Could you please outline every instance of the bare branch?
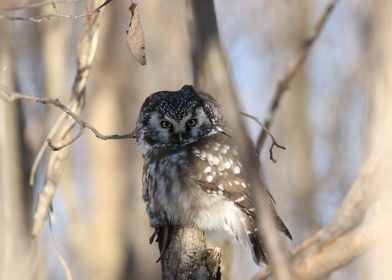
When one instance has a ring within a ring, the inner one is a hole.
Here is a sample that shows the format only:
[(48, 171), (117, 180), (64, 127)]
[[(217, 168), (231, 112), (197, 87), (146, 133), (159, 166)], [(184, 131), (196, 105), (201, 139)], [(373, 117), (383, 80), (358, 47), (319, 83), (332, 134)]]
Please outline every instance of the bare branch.
[[(374, 185), (368, 183), (376, 176), (375, 171), (380, 163), (381, 150), (376, 148), (367, 159), (361, 170), (341, 205), (338, 209), (330, 225), (320, 230), (294, 249), (292, 253), (291, 264), (293, 273), (300, 279), (312, 279), (324, 276), (341, 267), (347, 264), (366, 250), (377, 237), (375, 228), (380, 221), (374, 213), (364, 221), (365, 216), (369, 211), (378, 194), (382, 193), (381, 186)], [(271, 276), (272, 272), (269, 267), (256, 275), (253, 279), (266, 279)]]
[[(65, 111), (59, 119), (62, 119), (53, 133), (60, 146), (69, 147), (65, 144), (70, 142), (72, 130), (76, 122), (81, 127), (86, 127), (92, 130), (92, 126), (81, 120), (79, 116), (85, 104), (86, 86), (98, 41), (98, 28), (100, 20), (99, 12), (92, 16), (85, 18), (84, 30), (78, 43), (76, 76), (72, 88), (70, 104), (68, 108), (57, 99), (52, 99), (44, 98), (41, 100), (37, 97), (29, 97), (28, 99), (45, 104), (51, 104)], [(53, 197), (57, 188), (58, 182), (67, 158), (69, 149), (65, 148), (54, 153), (50, 153), (47, 167), (45, 173), (44, 188), (40, 191), (37, 206), (34, 217), (34, 221), (32, 231), (33, 236), (37, 236), (41, 230), (49, 208), (51, 206)], [(13, 96), (8, 93), (8, 99), (13, 98), (26, 99), (24, 95), (18, 94)], [(94, 10), (98, 10), (111, 1), (107, 1)], [(64, 114), (70, 117), (63, 117)]]
[(38, 23), (40, 23), (44, 21), (47, 21), (53, 18), (59, 18), (70, 19), (74, 20), (75, 19), (79, 19), (93, 16), (98, 14), (102, 8), (114, 0), (105, 0), (104, 2), (97, 7), (91, 11), (87, 13), (77, 15), (67, 14), (61, 14), (55, 11), (55, 12), (51, 14), (47, 14), (34, 17), (10, 16), (12, 15), (2, 14), (0, 14), (0, 20), (3, 19), (14, 21), (28, 21)]
[(109, 135), (105, 135), (98, 131), (95, 127), (83, 120), (77, 115), (74, 113), (58, 99), (52, 99), (48, 98), (22, 94), (21, 93), (13, 92), (5, 86), (0, 85), (0, 98), (8, 102), (19, 100), (26, 100), (39, 103), (45, 104), (49, 104), (59, 108), (75, 121), (80, 127), (78, 134), (68, 142), (59, 146), (53, 145), (52, 140), (50, 137), (46, 140), (48, 144), (52, 149), (52, 150), (57, 151), (71, 144), (75, 141), (82, 135), (84, 128), (86, 128), (92, 132), (96, 137), (102, 140), (111, 140), (130, 139), (134, 138), (132, 133), (122, 135), (116, 134)]
[[(79, 128), (80, 128), (77, 134), (71, 138), (72, 139), (67, 142), (65, 142), (65, 143), (58, 146), (57, 146), (52, 143), (52, 139), (49, 138), (45, 141), (47, 141), (49, 147), (54, 151), (58, 151), (70, 145), (76, 141), (76, 140), (80, 138), (80, 137), (83, 133), (83, 126), (82, 128), (79, 124)], [(70, 130), (72, 130), (72, 129), (76, 123), (73, 123), (70, 127)], [(78, 121), (77, 123), (80, 124)]]
[[(376, 239), (380, 232), (377, 229), (379, 220), (375, 219), (367, 223), (363, 224), (356, 228), (342, 235), (329, 239), (321, 245), (316, 248), (312, 248), (313, 252), (305, 257), (300, 254), (308, 244), (298, 246), (297, 253), (292, 259), (293, 274), (296, 275), (297, 279), (318, 279), (327, 276), (333, 271), (347, 265), (357, 257), (367, 250)], [(258, 280), (267, 279), (272, 276), (272, 270), (268, 267), (255, 276), (252, 280)], [(312, 242), (319, 241), (320, 235), (316, 234), (311, 239), (317, 238)]]
[(285, 73), (279, 81), (274, 92), (273, 99), (271, 105), (269, 109), (269, 116), (265, 124), (266, 130), (262, 130), (258, 138), (256, 147), (258, 152), (260, 153), (266, 139), (267, 133), (274, 119), (282, 97), (284, 93), (288, 90), (290, 84), (302, 66), (308, 55), (311, 48), (321, 33), (327, 21), (339, 0), (332, 0), (326, 7), (324, 11), (318, 20), (315, 26), (313, 33), (307, 38), (304, 41), (302, 48), (297, 56), (293, 61), (291, 65), (287, 68)]
[(51, 240), (53, 245), (55, 249), (55, 252), (60, 263), (64, 271), (67, 280), (71, 280), (73, 279), (71, 271), (69, 267), (69, 266), (60, 250), (60, 248), (57, 242), (54, 232), (52, 224), (52, 219), (50, 218), (50, 214), (48, 213), (49, 219), (48, 217), (49, 223), (49, 228)]
[(272, 141), (272, 143), (269, 149), (270, 159), (272, 161), (276, 163), (276, 161), (273, 156), (273, 150), (274, 146), (275, 146), (283, 150), (286, 150), (286, 147), (282, 145), (278, 144), (276, 140), (272, 134), (268, 129), (260, 120), (260, 119), (253, 115), (245, 113), (246, 112), (240, 112), (240, 114), (256, 122), (260, 127), (266, 131), (266, 132), (270, 137)]
[[(37, 170), (40, 162), (48, 145), (47, 141), (43, 141), (42, 145), (41, 145), (35, 158), (31, 169), (29, 180), (29, 185), (32, 186), (34, 185), (34, 182), (36, 175)], [(67, 115), (64, 111), (58, 118), (48, 134), (47, 138), (52, 138), (57, 132), (60, 126), (63, 122)], [(68, 107), (71, 111), (73, 109), (69, 107)]]
[(31, 9), (38, 8), (50, 5), (55, 6), (53, 5), (62, 4), (66, 4), (75, 3), (79, 1), (77, 0), (59, 0), (55, 1), (49, 0), (51, 1), (45, 0), (43, 1), (37, 2), (29, 4), (27, 4), (19, 6), (14, 6), (0, 11), (2, 11), (9, 12), (19, 10)]

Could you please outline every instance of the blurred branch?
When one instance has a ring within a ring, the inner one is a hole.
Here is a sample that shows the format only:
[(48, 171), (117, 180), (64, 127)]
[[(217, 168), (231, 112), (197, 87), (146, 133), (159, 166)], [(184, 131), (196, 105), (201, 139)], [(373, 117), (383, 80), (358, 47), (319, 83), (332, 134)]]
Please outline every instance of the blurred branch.
[[(31, 151), (26, 142), (27, 136), (21, 103), (17, 102), (13, 104), (6, 104), (0, 101), (0, 222), (0, 279), (40, 279), (44, 278), (45, 262), (38, 247), (38, 242), (30, 238), (29, 231), (32, 220), (31, 211), (32, 190), (25, 188), (27, 175), (29, 171), (27, 166), (33, 156)], [(12, 43), (11, 34), (8, 26), (0, 23), (0, 65), (7, 65), (7, 71), (0, 71), (0, 83), (4, 83), (19, 87), (23, 82), (17, 80), (16, 70), (17, 70), (17, 60), (14, 54), (15, 47)], [(35, 48), (34, 43), (28, 47)]]
[[(292, 267), (293, 275), (295, 275), (296, 279), (321, 279), (332, 273), (333, 271), (345, 266), (368, 249), (377, 238), (378, 231), (376, 229), (378, 221), (376, 219), (368, 223), (363, 224), (345, 234), (330, 239), (326, 242), (320, 243), (318, 239), (312, 246), (313, 252), (309, 254), (302, 253), (304, 249), (301, 244), (292, 259)], [(253, 279), (256, 280), (269, 279), (272, 275), (272, 270), (268, 268), (256, 275)], [(318, 233), (314, 236), (320, 236)], [(309, 246), (307, 243), (305, 247)]]
[[(201, 279), (210, 280), (217, 280), (221, 279), (220, 267), (221, 249), (217, 248), (212, 249), (206, 247), (206, 241), (204, 232), (197, 228), (193, 227), (184, 227), (174, 226), (170, 228), (170, 232), (166, 250), (161, 259), (162, 269), (162, 280), (169, 280), (174, 279), (185, 280), (192, 279), (197, 280)], [(163, 244), (163, 231), (160, 231), (158, 239), (160, 250), (162, 250)]]
[[(34, 184), (35, 177), (39, 164), (40, 163), (48, 144), (46, 140), (41, 145), (34, 160), (30, 173), (29, 180), (29, 185), (33, 188)], [(47, 136), (47, 140), (51, 138), (55, 135), (58, 130), (60, 126), (68, 115), (64, 112), (57, 120), (53, 126)]]
[(52, 220), (50, 216), (49, 219), (49, 228), (51, 240), (55, 250), (55, 252), (60, 263), (64, 271), (67, 280), (71, 280), (73, 279), (71, 270), (70, 269), (61, 252), (55, 236), (52, 224)]
[[(308, 55), (311, 48), (314, 44), (320, 35), (326, 23), (333, 11), (336, 5), (339, 0), (332, 0), (326, 7), (324, 11), (316, 23), (313, 33), (309, 37), (305, 39), (302, 47), (299, 53), (290, 66), (286, 70), (282, 77), (279, 81), (274, 92), (273, 99), (271, 105), (269, 109), (269, 116), (265, 123), (265, 127), (269, 130), (272, 123), (274, 119), (282, 97), (283, 95), (288, 89), (291, 83), (306, 59)], [(266, 139), (267, 134), (267, 130), (262, 130), (258, 138), (256, 148), (258, 153), (260, 153)]]
[(256, 122), (262, 129), (266, 131), (266, 132), (270, 137), (272, 141), (272, 143), (269, 149), (270, 159), (271, 161), (276, 162), (276, 161), (273, 156), (273, 150), (274, 146), (275, 146), (283, 150), (286, 150), (286, 147), (279, 144), (277, 142), (275, 138), (271, 132), (269, 130), (260, 120), (260, 119), (253, 115), (242, 112), (240, 112), (240, 114)]
[(291, 275), (287, 261), (286, 249), (280, 239), (273, 215), (271, 206), (266, 195), (265, 186), (261, 179), (259, 167), (255, 164), (258, 160), (255, 150), (251, 141), (248, 136), (238, 108), (239, 103), (236, 96), (234, 87), (230, 76), (229, 67), (226, 56), (219, 39), (219, 35), (214, 5), (212, 1), (205, 1), (191, 0), (190, 3), (194, 20), (190, 22), (190, 31), (193, 40), (192, 53), (194, 72), (194, 82), (197, 88), (220, 96), (220, 99), (224, 114), (227, 118), (228, 123), (233, 139), (236, 143), (239, 149), (239, 155), (247, 175), (251, 188), (253, 198), (256, 203), (258, 217), (257, 221), (263, 240), (266, 244), (267, 252), (270, 262), (276, 273), (278, 279), (291, 280)]
[(38, 8), (50, 5), (54, 7), (55, 6), (58, 4), (66, 4), (75, 3), (79, 1), (77, 0), (57, 0), (59, 1), (43, 0), (45, 1), (36, 2), (19, 6), (15, 6), (1, 10), (0, 11), (4, 11), (8, 12), (12, 11), (28, 9)]
[[(97, 46), (99, 21), (100, 20), (99, 13), (95, 13), (92, 17), (86, 17), (83, 31), (80, 39), (78, 43), (77, 58), (77, 70), (76, 75), (72, 89), (71, 99), (69, 107), (69, 113), (65, 112), (62, 114), (73, 115), (78, 117), (85, 104), (86, 86), (95, 52)], [(61, 174), (64, 169), (65, 161), (68, 155), (69, 150), (67, 145), (67, 148), (49, 155), (48, 164), (45, 173), (44, 186), (38, 196), (37, 206), (34, 217), (34, 222), (32, 232), (33, 236), (37, 236), (41, 230), (46, 216), (50, 208), (58, 183)], [(60, 146), (70, 142), (71, 137), (72, 127), (78, 122), (73, 118), (65, 118), (61, 115), (59, 119), (64, 118), (56, 130), (52, 132), (57, 140)], [(61, 107), (61, 103), (54, 102), (48, 104), (56, 104)], [(92, 11), (100, 11), (97, 8)], [(109, 3), (109, 0), (104, 3)]]
[(5, 14), (0, 14), (0, 20), (3, 19), (14, 21), (28, 21), (38, 23), (45, 21), (47, 21), (53, 18), (75, 19), (77, 19), (94, 16), (100, 13), (100, 10), (108, 4), (114, 0), (105, 0), (104, 2), (97, 7), (91, 11), (84, 14), (77, 15), (67, 14), (61, 14), (56, 11), (55, 12), (51, 14), (47, 14), (34, 17), (29, 17), (13, 16)]
[(8, 102), (19, 100), (25, 100), (45, 104), (49, 104), (59, 108), (75, 121), (80, 127), (79, 133), (69, 141), (65, 143), (60, 146), (56, 146), (52, 143), (52, 139), (50, 137), (46, 140), (51, 148), (56, 151), (60, 150), (71, 144), (75, 141), (81, 136), (84, 129), (86, 128), (92, 132), (96, 137), (102, 140), (111, 140), (128, 139), (132, 139), (133, 137), (132, 133), (122, 135), (116, 134), (109, 135), (105, 135), (98, 131), (95, 127), (83, 120), (76, 114), (74, 113), (58, 99), (52, 99), (48, 98), (22, 94), (21, 93), (13, 92), (9, 89), (2, 85), (0, 85), (0, 98)]
[[(329, 274), (333, 271), (348, 264), (355, 258), (365, 251), (376, 238), (378, 233), (375, 228), (379, 221), (375, 213), (370, 212), (371, 216), (365, 219), (365, 215), (369, 212), (369, 208), (379, 193), (378, 186), (369, 183), (373, 180), (380, 157), (380, 151), (374, 151), (365, 163), (349, 191), (335, 215), (330, 225), (320, 230), (301, 244), (293, 251), (291, 261), (292, 270), (295, 276), (299, 279), (310, 279), (321, 278)], [(272, 274), (271, 269), (267, 268), (256, 275), (253, 279), (268, 279)]]

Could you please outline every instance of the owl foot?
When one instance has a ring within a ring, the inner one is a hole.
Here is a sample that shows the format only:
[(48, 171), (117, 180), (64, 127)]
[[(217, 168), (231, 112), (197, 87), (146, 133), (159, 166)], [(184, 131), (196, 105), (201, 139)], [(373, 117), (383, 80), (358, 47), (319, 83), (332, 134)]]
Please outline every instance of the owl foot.
[[(149, 240), (149, 244), (151, 244), (155, 241), (157, 241), (159, 230), (159, 228), (155, 228), (154, 232), (153, 233), (150, 237)], [(155, 239), (157, 240), (154, 240)]]
[[(168, 246), (168, 240), (169, 230), (169, 226), (165, 225), (167, 226), (163, 226), (163, 237), (161, 251), (159, 258), (156, 261), (156, 263), (160, 262), (164, 254), (165, 253)], [(157, 229), (156, 228), (156, 232), (158, 231), (159, 233), (162, 229), (162, 227), (161, 227)]]

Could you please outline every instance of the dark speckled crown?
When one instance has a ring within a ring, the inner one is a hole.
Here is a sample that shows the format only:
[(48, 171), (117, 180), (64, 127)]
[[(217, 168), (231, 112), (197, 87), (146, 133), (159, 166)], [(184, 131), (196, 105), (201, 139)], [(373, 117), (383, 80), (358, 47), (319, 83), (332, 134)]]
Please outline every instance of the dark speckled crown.
[(202, 107), (213, 124), (214, 125), (223, 127), (223, 123), (221, 111), (214, 98), (210, 95), (206, 93), (198, 92), (190, 85), (186, 85), (177, 91), (160, 91), (152, 94), (146, 99), (142, 106), (138, 121), (138, 125), (145, 125), (148, 120), (148, 115), (152, 112), (158, 112), (163, 115), (167, 115), (172, 118), (178, 121), (183, 118), (198, 107)]

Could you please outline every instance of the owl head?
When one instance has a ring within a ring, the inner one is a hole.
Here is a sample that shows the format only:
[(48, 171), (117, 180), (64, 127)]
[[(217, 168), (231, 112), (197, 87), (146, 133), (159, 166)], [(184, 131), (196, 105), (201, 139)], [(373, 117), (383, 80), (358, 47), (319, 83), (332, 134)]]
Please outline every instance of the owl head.
[(141, 108), (138, 118), (134, 135), (137, 140), (138, 146), (144, 155), (152, 148), (157, 147), (176, 147), (189, 144), (198, 140), (203, 137), (224, 131), (224, 123), (221, 111), (213, 97), (205, 93), (197, 92), (192, 86), (186, 85), (177, 91), (162, 91), (154, 93), (146, 99)]

